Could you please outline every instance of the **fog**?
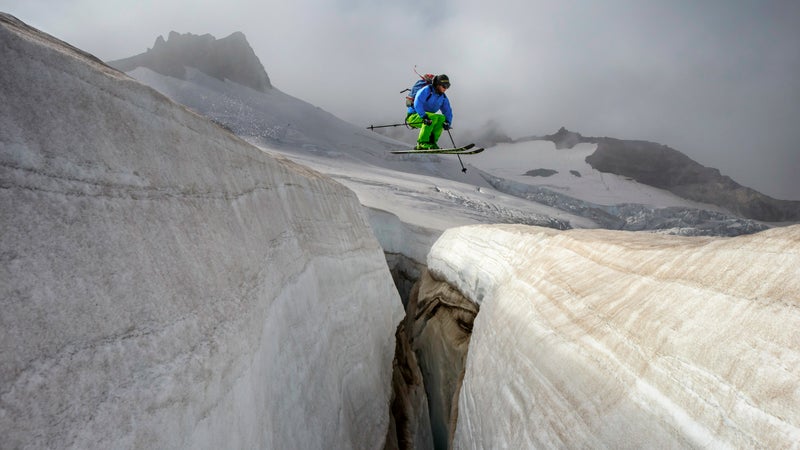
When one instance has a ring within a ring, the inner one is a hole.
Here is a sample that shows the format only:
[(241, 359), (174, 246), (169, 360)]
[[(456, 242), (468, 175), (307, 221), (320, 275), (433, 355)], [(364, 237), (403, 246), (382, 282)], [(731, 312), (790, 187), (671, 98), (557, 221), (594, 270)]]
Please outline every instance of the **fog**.
[(244, 32), (266, 69), (274, 86), (351, 122), (364, 125), (399, 122), (405, 117), (401, 90), (415, 81), (414, 66), (422, 73), (448, 73), (453, 87), (447, 92), (454, 109), (454, 136), (496, 120), (511, 137), (552, 133), (562, 126), (586, 135), (657, 141), (677, 149), (703, 164), (717, 168), (740, 183), (777, 198), (800, 200), (800, 161), (798, 124), (800, 119), (800, 1), (636, 1), (632, 0), (540, 2), (508, 0), (486, 1), (392, 2), (383, 0), (205, 1), (0, 0), (0, 9), (104, 60), (125, 58), (148, 50), (159, 35), (167, 36), (170, 31), (225, 37), (236, 31)]

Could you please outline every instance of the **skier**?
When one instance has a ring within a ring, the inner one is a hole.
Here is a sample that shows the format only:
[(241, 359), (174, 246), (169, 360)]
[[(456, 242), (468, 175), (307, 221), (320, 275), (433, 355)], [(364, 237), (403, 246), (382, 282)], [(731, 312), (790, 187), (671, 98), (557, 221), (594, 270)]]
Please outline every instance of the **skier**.
[[(414, 98), (413, 105), (409, 106), (406, 118), (406, 123), (413, 128), (421, 128), (415, 148), (416, 150), (431, 149), (439, 149), (437, 142), (443, 130), (449, 130), (452, 123), (452, 110), (445, 92), (450, 86), (449, 77), (443, 73), (434, 77), (432, 85), (428, 85), (418, 90)], [(437, 114), (439, 110), (443, 114)]]

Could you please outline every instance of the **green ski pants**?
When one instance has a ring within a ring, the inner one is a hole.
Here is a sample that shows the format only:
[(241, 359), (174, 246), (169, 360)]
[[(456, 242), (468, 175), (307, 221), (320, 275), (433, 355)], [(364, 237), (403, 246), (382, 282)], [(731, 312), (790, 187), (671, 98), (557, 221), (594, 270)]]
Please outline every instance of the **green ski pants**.
[(406, 123), (413, 128), (421, 128), (417, 142), (421, 145), (426, 145), (437, 144), (438, 140), (442, 133), (445, 120), (445, 116), (441, 114), (427, 112), (426, 115), (432, 121), (431, 125), (426, 125), (422, 123), (422, 119), (417, 113), (413, 113), (407, 116)]

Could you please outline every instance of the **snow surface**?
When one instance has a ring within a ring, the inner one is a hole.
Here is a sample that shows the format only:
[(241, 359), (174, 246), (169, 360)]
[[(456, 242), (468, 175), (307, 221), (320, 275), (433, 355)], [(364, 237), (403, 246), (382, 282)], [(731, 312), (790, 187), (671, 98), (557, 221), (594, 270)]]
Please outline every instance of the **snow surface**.
[(691, 238), (599, 230), (558, 231), (536, 227), (482, 225), (446, 230), (429, 254), (428, 266), (435, 277), (445, 280), (481, 307), (474, 324), (463, 385), (458, 400), (458, 419), (453, 448), (665, 448), (688, 447), (735, 448), (791, 448), (800, 440), (800, 225), (734, 238)]
[(54, 39), (0, 15), (0, 225), (0, 448), (308, 448), (382, 448), (388, 427), (395, 330), (403, 309), (380, 248), (356, 196), (339, 183), (286, 159), (272, 157), (145, 86)]
[[(600, 172), (592, 168), (584, 159), (596, 150), (596, 144), (581, 143), (570, 149), (556, 149), (555, 143), (548, 141), (523, 141), (523, 142), (500, 144), (492, 148), (490, 152), (484, 152), (469, 160), (470, 164), (497, 177), (531, 185), (545, 187), (584, 201), (606, 205), (612, 205), (626, 203), (635, 203), (658, 208), (671, 207), (694, 207), (717, 210), (721, 208), (689, 201), (664, 190), (652, 187), (618, 175)], [(544, 169), (558, 172), (550, 176), (531, 176), (524, 173), (538, 169)]]

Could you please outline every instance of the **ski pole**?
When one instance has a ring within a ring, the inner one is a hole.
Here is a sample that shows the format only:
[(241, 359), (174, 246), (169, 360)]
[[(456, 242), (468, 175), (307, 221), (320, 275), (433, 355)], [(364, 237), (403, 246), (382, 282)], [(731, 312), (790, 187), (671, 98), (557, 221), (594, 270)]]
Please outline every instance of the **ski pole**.
[(398, 124), (380, 125), (374, 126), (376, 125), (371, 125), (365, 128), (372, 130), (379, 128), (395, 127), (405, 125), (405, 123), (400, 124), (399, 122)]
[[(459, 154), (457, 156), (462, 168), (462, 172), (466, 174), (467, 170), (462, 161)], [(449, 136), (450, 136), (451, 142), (454, 148), (456, 147), (456, 145), (453, 138), (451, 133), (449, 129), (445, 131), (447, 131)]]
[(395, 127), (400, 126), (404, 126), (422, 124), (422, 122), (415, 122), (411, 123), (406, 122), (402, 123), (393, 124), (385, 125), (371, 125), (365, 128), (372, 130), (379, 128)]

